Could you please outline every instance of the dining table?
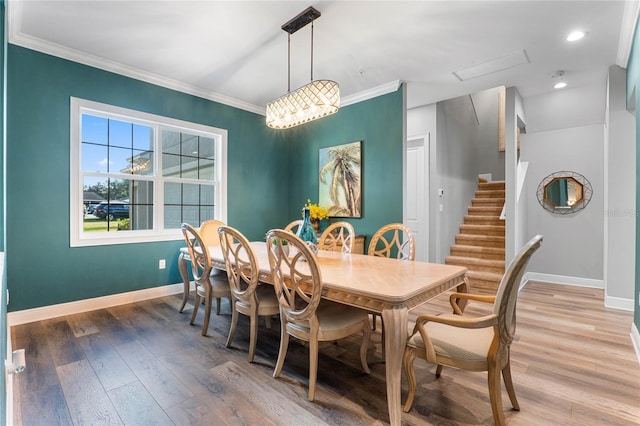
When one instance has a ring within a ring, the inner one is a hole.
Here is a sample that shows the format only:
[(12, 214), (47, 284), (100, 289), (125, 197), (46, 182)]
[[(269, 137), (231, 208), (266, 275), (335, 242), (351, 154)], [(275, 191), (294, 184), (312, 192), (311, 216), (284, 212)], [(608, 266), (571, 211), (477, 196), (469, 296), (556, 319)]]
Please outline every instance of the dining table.
[[(468, 292), (468, 287), (465, 278), (466, 268), (458, 266), (416, 261), (407, 261), (391, 258), (319, 250), (316, 255), (323, 282), (323, 298), (376, 313), (381, 315), (384, 326), (384, 350), (386, 374), (386, 385), (389, 419), (391, 425), (400, 425), (402, 413), (401, 398), (401, 377), (402, 359), (408, 336), (408, 312), (435, 297), (455, 288), (459, 292)], [(270, 268), (266, 244), (263, 240), (250, 243), (258, 258), (260, 282), (275, 284)], [(213, 268), (226, 269), (222, 251), (218, 245), (209, 247)], [(188, 290), (188, 280), (186, 264), (188, 254), (181, 250), (179, 257), (179, 267)]]

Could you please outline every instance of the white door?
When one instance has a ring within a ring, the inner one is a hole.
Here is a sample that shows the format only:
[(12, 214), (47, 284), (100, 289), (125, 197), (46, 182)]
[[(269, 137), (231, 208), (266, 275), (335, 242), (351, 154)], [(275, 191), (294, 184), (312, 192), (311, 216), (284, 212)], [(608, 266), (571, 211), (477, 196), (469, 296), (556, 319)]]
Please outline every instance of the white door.
[(406, 198), (405, 225), (412, 229), (415, 235), (416, 241), (416, 260), (423, 261), (428, 261), (428, 249), (429, 245), (428, 236), (428, 175), (427, 165), (429, 164), (428, 157), (428, 142), (429, 134), (421, 136), (409, 137), (407, 143), (406, 168)]

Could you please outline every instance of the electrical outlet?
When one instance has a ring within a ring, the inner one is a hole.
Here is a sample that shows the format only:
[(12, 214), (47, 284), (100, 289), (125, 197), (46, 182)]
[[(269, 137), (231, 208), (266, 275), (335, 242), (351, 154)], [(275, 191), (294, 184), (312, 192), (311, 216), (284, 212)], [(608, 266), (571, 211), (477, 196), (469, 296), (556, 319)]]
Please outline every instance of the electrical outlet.
[(159, 262), (159, 269), (165, 269), (166, 267), (166, 260), (164, 259), (160, 259)]

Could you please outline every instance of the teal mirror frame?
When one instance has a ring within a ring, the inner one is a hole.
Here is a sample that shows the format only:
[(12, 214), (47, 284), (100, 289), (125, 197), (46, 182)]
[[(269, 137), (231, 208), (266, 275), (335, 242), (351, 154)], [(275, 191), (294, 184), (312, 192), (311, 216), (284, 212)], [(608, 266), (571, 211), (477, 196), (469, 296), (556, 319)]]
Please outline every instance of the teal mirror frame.
[[(585, 208), (590, 202), (593, 192), (590, 182), (582, 175), (576, 172), (568, 171), (558, 171), (547, 176), (539, 183), (537, 190), (537, 198), (542, 207), (546, 210), (556, 214), (566, 215), (575, 213)], [(569, 190), (570, 184), (576, 187), (576, 196), (571, 196)]]

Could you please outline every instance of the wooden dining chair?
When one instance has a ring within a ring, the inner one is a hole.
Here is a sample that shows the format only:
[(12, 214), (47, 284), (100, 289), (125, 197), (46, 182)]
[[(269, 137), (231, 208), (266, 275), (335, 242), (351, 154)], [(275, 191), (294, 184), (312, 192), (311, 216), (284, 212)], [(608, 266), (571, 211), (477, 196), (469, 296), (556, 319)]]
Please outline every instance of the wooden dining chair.
[(226, 346), (230, 348), (236, 332), (239, 314), (250, 316), (250, 336), (248, 360), (253, 362), (257, 339), (259, 317), (266, 317), (267, 327), (271, 326), (270, 320), (272, 316), (279, 314), (279, 305), (273, 287), (267, 284), (263, 285), (259, 284), (259, 265), (254, 251), (246, 237), (237, 230), (228, 226), (220, 226), (218, 232), (232, 296), (232, 320)]
[(206, 335), (210, 319), (213, 298), (218, 299), (224, 297), (231, 299), (231, 293), (228, 281), (226, 275), (220, 272), (211, 274), (213, 270), (208, 246), (203, 240), (199, 231), (194, 227), (184, 222), (181, 227), (186, 243), (192, 267), (192, 272), (195, 284), (195, 295), (194, 306), (190, 324), (193, 325), (202, 299), (204, 299), (205, 305), (205, 316), (202, 328), (202, 336)]
[[(455, 314), (431, 315), (421, 315), (417, 318), (415, 327), (406, 347), (403, 359), (403, 367), (408, 383), (408, 393), (404, 411), (408, 412), (413, 404), (416, 388), (416, 377), (413, 368), (413, 363), (416, 357), (424, 359), (429, 363), (436, 364), (436, 377), (440, 376), (443, 366), (449, 366), (464, 370), (488, 372), (488, 388), (494, 421), (495, 425), (504, 425), (505, 421), (502, 406), (502, 397), (500, 381), (501, 373), (514, 410), (520, 410), (512, 381), (510, 366), (510, 345), (514, 337), (516, 326), (516, 306), (519, 287), (525, 269), (532, 255), (541, 245), (543, 237), (538, 234), (528, 242), (508, 267), (500, 283), (495, 296), (461, 293), (453, 293), (449, 298)], [(470, 317), (463, 315), (458, 303), (461, 299), (493, 303), (493, 310), (491, 314), (479, 317)]]
[[(383, 226), (375, 232), (371, 239), (368, 249), (367, 254), (371, 256), (385, 257), (389, 258), (394, 257), (398, 259), (411, 261), (415, 260), (415, 238), (411, 229), (403, 224), (399, 223), (392, 223)], [(376, 326), (378, 314), (372, 313), (373, 330), (376, 330)], [(384, 349), (384, 338), (382, 346)]]
[[(200, 227), (199, 232), (204, 243), (207, 247), (218, 246), (220, 245), (219, 238), (217, 232), (218, 227), (224, 225), (222, 221), (212, 219), (203, 222)], [(180, 250), (179, 263), (180, 273), (184, 281), (183, 298), (179, 312), (182, 312), (188, 300), (191, 289), (191, 283), (188, 277), (185, 254), (188, 258), (188, 248), (186, 246)], [(221, 275), (220, 279), (224, 279), (226, 275), (223, 271), (213, 268), (210, 274), (217, 275)], [(221, 302), (221, 297), (215, 297), (216, 301), (216, 314), (220, 314)]]
[(367, 255), (385, 257), (389, 258), (394, 257), (403, 260), (415, 260), (415, 238), (411, 229), (405, 225), (400, 223), (392, 223), (383, 226), (375, 232), (371, 239), (368, 249)]
[[(363, 369), (366, 373), (370, 372), (366, 357), (371, 331), (366, 311), (335, 302), (321, 299), (323, 286), (322, 276), (315, 257), (308, 246), (296, 236), (284, 230), (272, 230), (267, 233), (267, 248), (270, 267), (275, 283), (275, 291), (280, 305), (281, 339), (277, 363), (272, 376), (279, 377), (285, 361), (290, 336), (309, 343), (309, 384), (308, 399), (313, 402), (317, 375), (319, 342), (338, 340), (362, 331), (363, 337), (360, 349), (360, 356)], [(286, 241), (288, 256), (283, 241)]]
[[(353, 250), (355, 236), (355, 232), (353, 227), (350, 223), (343, 221), (330, 224), (324, 231), (318, 241), (318, 250), (341, 251), (344, 253), (351, 253)], [(341, 246), (341, 250), (336, 250), (336, 248)]]
[(285, 230), (297, 235), (297, 231), (298, 231), (304, 220), (300, 219), (299, 220), (295, 220), (289, 223), (284, 229)]

